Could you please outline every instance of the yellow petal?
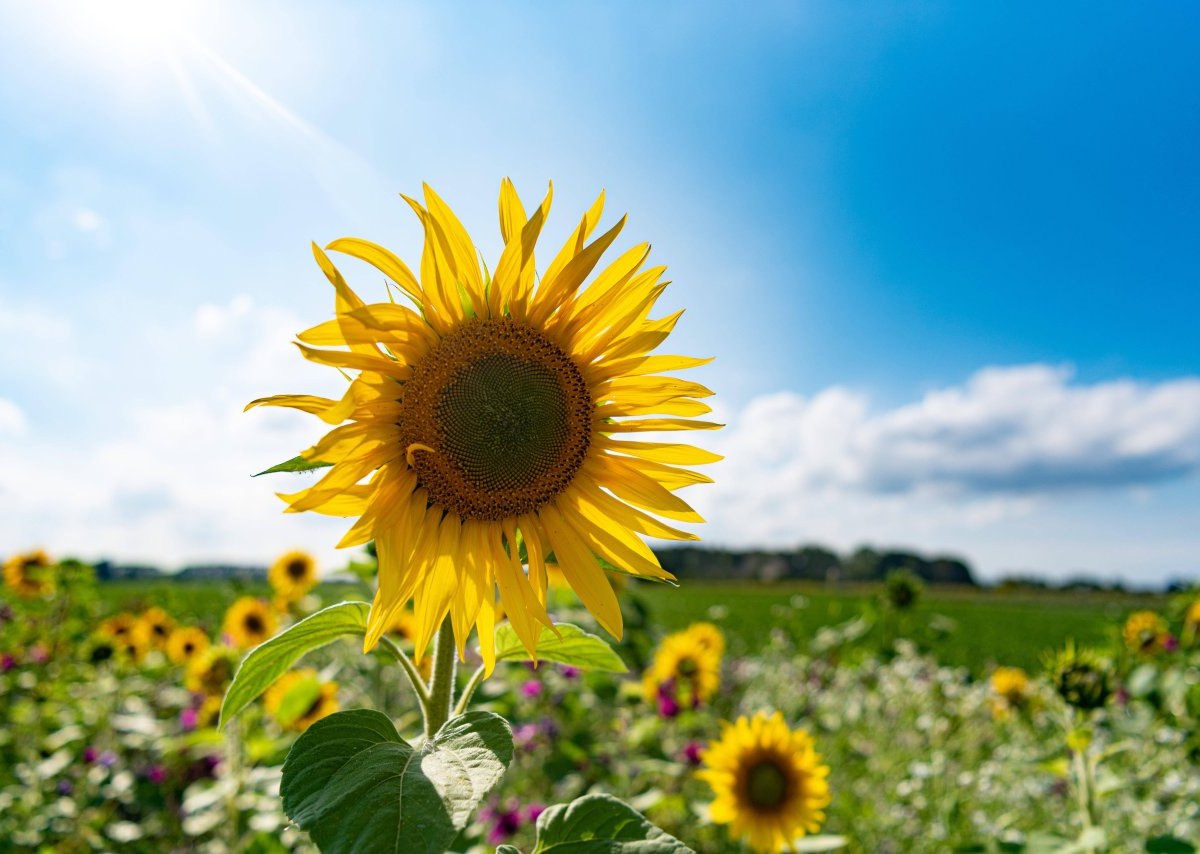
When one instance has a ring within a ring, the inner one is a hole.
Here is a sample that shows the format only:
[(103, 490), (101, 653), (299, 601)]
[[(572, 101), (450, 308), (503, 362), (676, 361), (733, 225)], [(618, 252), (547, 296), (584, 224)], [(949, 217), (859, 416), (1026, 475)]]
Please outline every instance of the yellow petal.
[(566, 522), (555, 503), (551, 502), (541, 507), (538, 512), (539, 520), (548, 535), (562, 572), (579, 598), (596, 619), (613, 637), (620, 639), (623, 633), (623, 621), (618, 600), (604, 572), (590, 550)]

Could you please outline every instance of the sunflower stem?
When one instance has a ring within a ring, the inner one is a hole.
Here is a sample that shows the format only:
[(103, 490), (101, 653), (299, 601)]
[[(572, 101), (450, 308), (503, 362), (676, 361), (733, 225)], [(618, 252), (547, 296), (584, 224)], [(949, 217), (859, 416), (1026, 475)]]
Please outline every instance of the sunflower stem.
[(449, 719), (453, 705), (456, 661), (453, 631), (450, 618), (447, 616), (436, 636), (433, 653), (433, 670), (429, 688), (429, 703), (425, 721), (426, 738), (432, 738)]
[(454, 717), (461, 715), (466, 711), (470, 701), (475, 691), (482, 682), (485, 676), (486, 670), (485, 666), (479, 666), (472, 675), (463, 690), (453, 712)]

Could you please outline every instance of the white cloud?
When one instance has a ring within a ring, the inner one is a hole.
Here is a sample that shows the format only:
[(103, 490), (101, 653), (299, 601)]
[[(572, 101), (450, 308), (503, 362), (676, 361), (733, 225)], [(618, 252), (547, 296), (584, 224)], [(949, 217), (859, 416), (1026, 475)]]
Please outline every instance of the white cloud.
[(231, 330), (238, 320), (245, 318), (254, 310), (254, 302), (248, 295), (240, 294), (231, 299), (227, 305), (204, 304), (197, 309), (194, 319), (194, 328), (203, 337), (213, 337), (221, 335)]
[[(981, 369), (963, 385), (932, 390), (915, 402), (877, 411), (866, 395), (841, 387), (828, 388), (809, 398), (785, 391), (752, 400), (709, 444), (727, 457), (710, 471), (718, 483), (693, 489), (690, 496), (709, 521), (707, 540), (735, 545), (767, 544), (781, 546), (816, 539), (843, 549), (865, 542), (964, 550), (994, 568), (1002, 551), (1006, 562), (1044, 566), (1032, 544), (1025, 552), (1011, 544), (996, 550), (996, 542), (1037, 518), (1101, 493), (1145, 505), (1156, 488), (1200, 471), (1200, 377), (1154, 383), (1120, 380), (1087, 384), (1073, 382), (1070, 369), (1040, 365)], [(1097, 559), (1104, 533), (1098, 532), (1094, 549), (1080, 548), (1080, 563)]]
[(24, 412), (14, 403), (0, 397), (0, 436), (6, 435), (21, 435), (25, 433), (27, 424)]

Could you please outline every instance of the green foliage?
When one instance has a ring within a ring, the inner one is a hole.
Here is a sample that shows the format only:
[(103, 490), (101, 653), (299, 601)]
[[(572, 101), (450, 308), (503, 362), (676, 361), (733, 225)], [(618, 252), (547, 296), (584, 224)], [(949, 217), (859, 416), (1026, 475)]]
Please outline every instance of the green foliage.
[(256, 477), (273, 473), (286, 472), (297, 473), (315, 470), (331, 466), (332, 463), (305, 459), (301, 456), (297, 456), (275, 465), (252, 476)]
[(343, 602), (328, 607), (299, 622), (252, 650), (240, 665), (222, 703), (219, 726), (223, 726), (252, 702), (307, 653), (348, 635), (363, 636), (370, 606), (363, 602)]
[[(556, 625), (557, 635), (551, 629), (543, 627), (537, 643), (538, 659), (577, 667), (581, 669), (617, 673), (627, 672), (627, 667), (611, 646), (599, 637), (570, 624), (562, 623)], [(497, 627), (495, 637), (497, 660), (528, 660), (529, 656), (510, 623), (503, 623)]]
[(281, 787), (285, 812), (328, 854), (357, 851), (388, 851), (439, 854), (445, 851), (513, 759), (512, 733), (504, 719), (489, 712), (470, 712), (446, 723), (433, 739), (414, 749), (400, 737), (390, 719), (378, 711), (362, 709), (337, 713), (315, 723), (295, 742), (284, 763)]
[(694, 854), (693, 850), (651, 823), (644, 816), (617, 798), (604, 794), (592, 794), (577, 799), (568, 804), (549, 807), (537, 820), (537, 843), (533, 854)]

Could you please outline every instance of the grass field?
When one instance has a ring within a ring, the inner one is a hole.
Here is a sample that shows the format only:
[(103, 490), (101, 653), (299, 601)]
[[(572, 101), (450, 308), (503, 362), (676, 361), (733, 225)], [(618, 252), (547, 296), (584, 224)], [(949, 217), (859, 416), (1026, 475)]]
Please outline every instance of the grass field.
[[(1161, 606), (1161, 597), (1131, 594), (1039, 592), (1007, 593), (984, 589), (935, 588), (927, 591), (912, 612), (897, 616), (881, 606), (879, 588), (862, 585), (835, 590), (819, 585), (800, 583), (704, 582), (686, 581), (678, 588), (639, 582), (634, 593), (648, 607), (651, 624), (666, 632), (702, 619), (713, 619), (725, 629), (734, 652), (752, 654), (767, 642), (771, 631), (785, 630), (802, 646), (823, 628), (865, 616), (872, 628), (851, 646), (869, 650), (897, 635), (913, 639), (945, 664), (966, 666), (979, 673), (998, 663), (1038, 669), (1044, 651), (1060, 646), (1070, 638), (1082, 643), (1104, 642), (1129, 611)], [(157, 604), (174, 613), (188, 613), (216, 629), (228, 604), (240, 594), (270, 595), (266, 585), (165, 581), (110, 582), (100, 588), (115, 611)], [(333, 583), (320, 587), (323, 600), (370, 599), (364, 585)]]

